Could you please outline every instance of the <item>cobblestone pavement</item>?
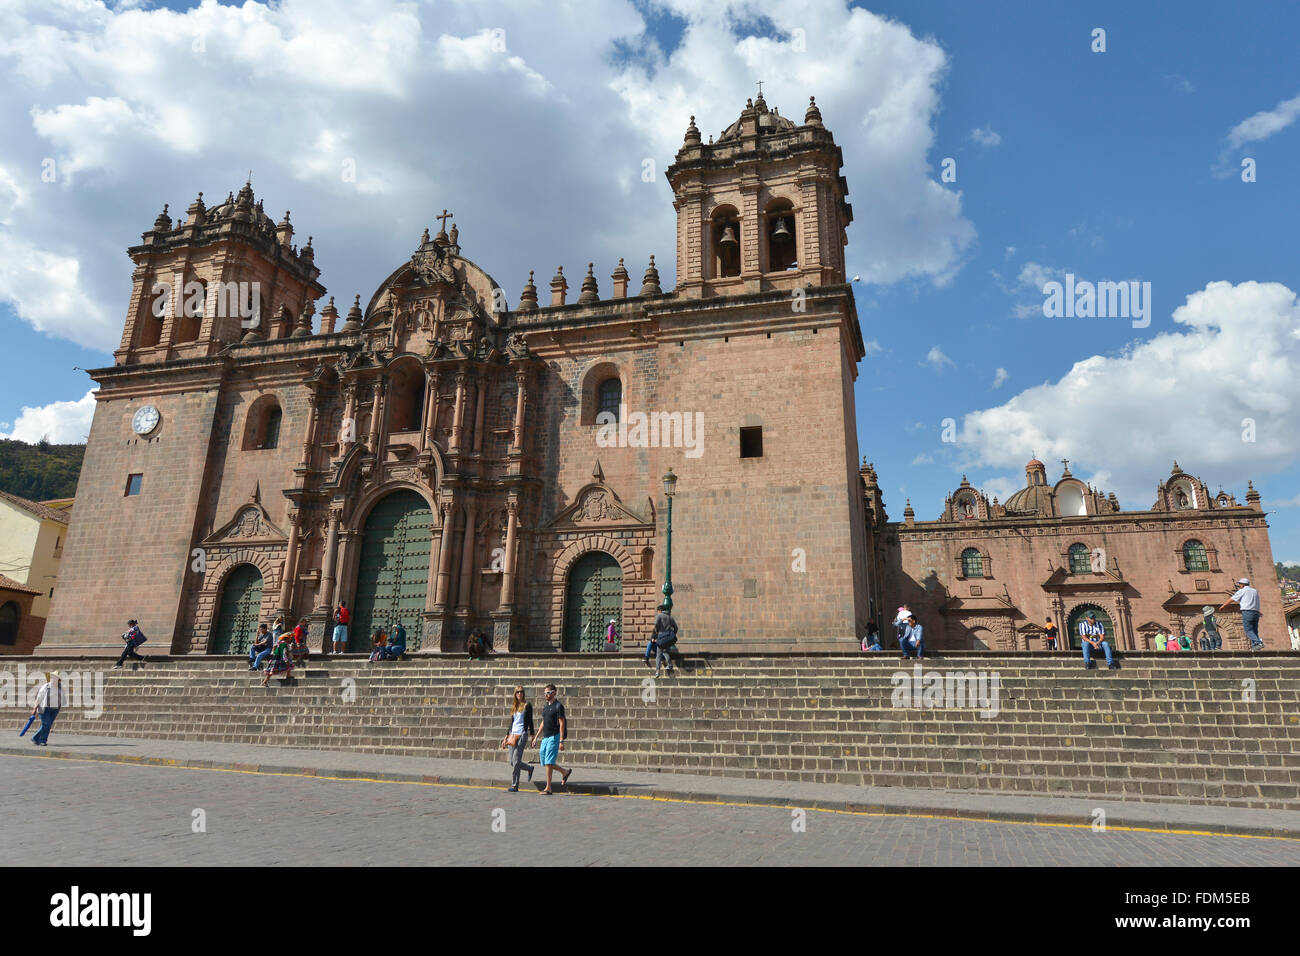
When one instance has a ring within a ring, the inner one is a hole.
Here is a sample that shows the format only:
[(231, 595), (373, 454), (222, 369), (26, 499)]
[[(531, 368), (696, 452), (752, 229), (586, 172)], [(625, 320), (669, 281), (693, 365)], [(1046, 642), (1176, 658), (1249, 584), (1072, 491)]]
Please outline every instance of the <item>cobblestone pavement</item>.
[[(807, 810), (804, 832), (796, 832), (797, 814), (789, 809), (656, 801), (624, 797), (520, 793), (476, 787), (320, 779), (226, 771), (0, 756), (0, 865), (37, 864), (55, 848), (59, 862), (75, 865), (433, 865), (437, 864), (708, 865), (798, 864), (805, 865), (1300, 865), (1300, 841), (1092, 830), (1057, 826), (862, 815)], [(206, 832), (193, 832), (196, 810), (203, 810)]]

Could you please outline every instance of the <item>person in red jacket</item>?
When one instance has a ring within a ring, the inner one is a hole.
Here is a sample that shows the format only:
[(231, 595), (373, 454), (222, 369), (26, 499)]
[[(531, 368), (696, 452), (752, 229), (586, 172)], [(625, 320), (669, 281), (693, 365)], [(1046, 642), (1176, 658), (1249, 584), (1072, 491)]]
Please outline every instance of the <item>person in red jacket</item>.
[(350, 614), (345, 601), (340, 601), (339, 606), (336, 610), (334, 616), (335, 626), (333, 632), (333, 654), (340, 654), (345, 652), (348, 644), (348, 628), (350, 621)]

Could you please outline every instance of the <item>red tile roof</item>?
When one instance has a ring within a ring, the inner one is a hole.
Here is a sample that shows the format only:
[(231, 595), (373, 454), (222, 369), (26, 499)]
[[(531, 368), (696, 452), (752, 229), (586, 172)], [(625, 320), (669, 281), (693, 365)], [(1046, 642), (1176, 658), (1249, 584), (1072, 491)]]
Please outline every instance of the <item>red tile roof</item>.
[(20, 583), (0, 573), (0, 590), (9, 590), (39, 595), (43, 592)]
[(13, 504), (44, 520), (52, 520), (66, 525), (69, 521), (69, 516), (66, 512), (57, 510), (40, 503), (28, 500), (4, 491), (0, 491), (0, 498)]

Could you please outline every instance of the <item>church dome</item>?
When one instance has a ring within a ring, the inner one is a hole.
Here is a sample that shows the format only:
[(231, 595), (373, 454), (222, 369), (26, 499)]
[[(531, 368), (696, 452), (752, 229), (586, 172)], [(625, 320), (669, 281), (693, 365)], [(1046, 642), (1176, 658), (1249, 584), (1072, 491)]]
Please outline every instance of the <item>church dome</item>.
[[(797, 124), (788, 118), (780, 116), (778, 112), (769, 110), (765, 100), (760, 93), (758, 99), (747, 103), (746, 112), (751, 111), (755, 112), (759, 136), (796, 129)], [(718, 139), (719, 143), (740, 138), (744, 114), (725, 129)]]
[(1045, 464), (1036, 458), (1032, 458), (1026, 465), (1026, 474), (1027, 486), (1011, 495), (1004, 504), (1004, 510), (1009, 515), (1034, 515), (1049, 516), (1053, 515), (1052, 493), (1046, 482)]

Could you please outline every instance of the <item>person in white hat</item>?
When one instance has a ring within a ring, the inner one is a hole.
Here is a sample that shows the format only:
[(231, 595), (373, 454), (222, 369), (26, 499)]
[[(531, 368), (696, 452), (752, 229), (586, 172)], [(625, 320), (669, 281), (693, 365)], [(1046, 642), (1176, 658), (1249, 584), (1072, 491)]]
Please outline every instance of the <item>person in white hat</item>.
[(618, 649), (617, 645), (618, 633), (616, 625), (616, 619), (611, 617), (608, 622), (604, 649), (608, 652), (616, 652)]
[(1243, 629), (1249, 639), (1252, 651), (1264, 649), (1264, 643), (1258, 634), (1258, 624), (1260, 616), (1260, 601), (1258, 591), (1250, 585), (1249, 578), (1238, 579), (1238, 590), (1217, 610), (1226, 611), (1231, 604), (1236, 603), (1241, 611)]

